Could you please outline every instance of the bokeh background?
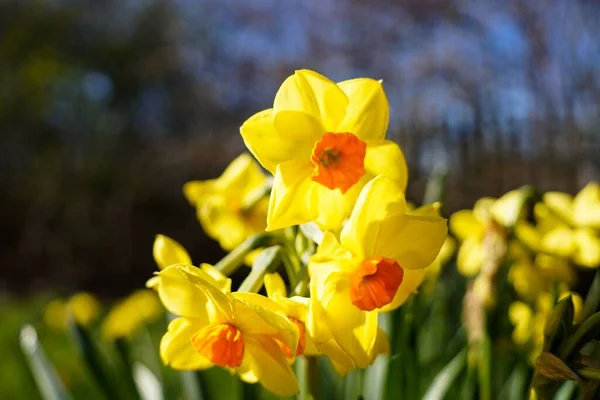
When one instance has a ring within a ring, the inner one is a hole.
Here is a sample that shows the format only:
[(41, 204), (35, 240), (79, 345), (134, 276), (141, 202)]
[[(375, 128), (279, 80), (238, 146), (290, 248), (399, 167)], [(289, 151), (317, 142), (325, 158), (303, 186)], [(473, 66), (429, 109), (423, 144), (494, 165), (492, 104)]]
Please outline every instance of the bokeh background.
[(311, 68), (339, 81), (359, 76), (383, 79), (391, 106), (390, 137), (402, 145), (410, 167), (409, 197), (419, 203), (428, 175), (436, 164), (448, 166), (445, 205), (447, 212), (470, 206), (477, 197), (499, 194), (527, 183), (544, 190), (577, 191), (587, 180), (600, 178), (600, 40), (600, 3), (582, 0), (512, 0), (498, 1), (404, 0), (353, 1), (241, 0), (3, 0), (0, 5), (0, 298), (15, 298), (46, 291), (65, 295), (83, 289), (111, 299), (142, 285), (155, 269), (150, 252), (155, 233), (164, 233), (184, 244), (195, 260), (214, 262), (223, 254), (217, 244), (205, 237), (180, 189), (187, 180), (215, 177), (244, 147), (237, 128), (252, 113), (269, 107), (280, 83), (296, 69)]

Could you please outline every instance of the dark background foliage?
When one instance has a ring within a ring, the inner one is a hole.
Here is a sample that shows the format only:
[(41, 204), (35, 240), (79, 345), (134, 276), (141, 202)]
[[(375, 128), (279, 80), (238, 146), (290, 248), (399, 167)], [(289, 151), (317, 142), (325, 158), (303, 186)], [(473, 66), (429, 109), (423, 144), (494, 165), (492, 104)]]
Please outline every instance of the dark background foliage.
[(142, 284), (155, 268), (150, 254), (154, 234), (164, 233), (186, 245), (196, 262), (215, 262), (223, 252), (203, 234), (180, 190), (187, 180), (214, 177), (244, 148), (237, 127), (251, 114), (269, 106), (280, 83), (297, 68), (311, 68), (339, 81), (361, 75), (383, 79), (392, 106), (389, 136), (403, 146), (411, 170), (409, 198), (418, 202), (431, 169), (437, 164), (448, 166), (445, 211), (468, 207), (481, 195), (498, 195), (528, 182), (541, 189), (574, 192), (590, 179), (599, 179), (600, 31), (600, 3), (583, 0), (486, 0), (477, 2), (429, 0), (334, 1), (150, 0), (0, 0), (0, 225), (0, 293), (22, 294), (48, 288), (65, 293), (75, 290), (88, 290), (114, 297)]

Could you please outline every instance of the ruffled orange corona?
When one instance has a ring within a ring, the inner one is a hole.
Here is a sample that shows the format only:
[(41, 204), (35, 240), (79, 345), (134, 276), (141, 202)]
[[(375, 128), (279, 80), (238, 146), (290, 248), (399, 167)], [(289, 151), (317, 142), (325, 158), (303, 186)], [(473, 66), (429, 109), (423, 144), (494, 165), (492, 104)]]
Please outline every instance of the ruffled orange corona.
[(191, 337), (191, 341), (194, 348), (199, 354), (205, 357), (220, 367), (238, 368), (241, 364), (244, 356), (245, 344), (242, 332), (234, 326), (229, 324), (208, 325), (199, 331)]
[(381, 257), (373, 257), (366, 260), (362, 261), (352, 274), (350, 278), (350, 297), (353, 304), (358, 308), (365, 311), (371, 311), (382, 307), (392, 302), (403, 279), (404, 271), (402, 267), (393, 259)]
[(342, 193), (346, 193), (354, 184), (356, 184), (365, 173), (364, 162), (367, 147), (366, 143), (351, 133), (335, 133), (327, 132), (323, 136), (315, 145), (311, 157), (311, 161), (314, 167), (312, 180), (321, 184), (332, 190), (339, 189)]

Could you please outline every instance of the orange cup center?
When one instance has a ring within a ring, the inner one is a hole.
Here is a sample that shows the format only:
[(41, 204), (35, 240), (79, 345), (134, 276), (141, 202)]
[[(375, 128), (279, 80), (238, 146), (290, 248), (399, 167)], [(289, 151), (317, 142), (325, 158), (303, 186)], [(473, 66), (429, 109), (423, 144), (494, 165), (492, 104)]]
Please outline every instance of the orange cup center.
[(366, 260), (362, 261), (352, 273), (350, 277), (350, 295), (352, 303), (358, 308), (362, 310), (369, 311), (380, 308), (392, 302), (403, 279), (404, 272), (403, 269), (395, 260), (382, 257), (373, 257)]
[(224, 324), (216, 324), (207, 326), (196, 333), (191, 337), (191, 341), (192, 345), (197, 352), (208, 359), (215, 364), (221, 367), (226, 367), (235, 368), (240, 366), (244, 356), (245, 344), (242, 332), (234, 326), (226, 323)]
[(366, 152), (366, 143), (351, 133), (335, 133), (327, 132), (323, 136), (314, 146), (311, 157), (311, 161), (314, 167), (313, 171), (312, 180), (317, 182), (332, 190), (339, 189), (344, 193), (360, 180), (361, 177), (365, 174), (364, 163)]

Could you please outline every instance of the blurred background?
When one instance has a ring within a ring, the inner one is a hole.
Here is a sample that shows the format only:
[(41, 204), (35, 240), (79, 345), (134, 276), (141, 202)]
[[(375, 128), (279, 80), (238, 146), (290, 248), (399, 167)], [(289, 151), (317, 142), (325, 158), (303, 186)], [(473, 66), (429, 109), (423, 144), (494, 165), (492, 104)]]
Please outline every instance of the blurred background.
[(163, 233), (182, 243), (196, 260), (216, 262), (223, 254), (216, 243), (205, 237), (180, 189), (187, 180), (215, 177), (244, 147), (237, 128), (252, 113), (270, 107), (277, 88), (297, 68), (315, 69), (336, 81), (362, 76), (383, 79), (392, 109), (389, 137), (402, 145), (410, 167), (409, 198), (419, 203), (428, 174), (438, 162), (450, 168), (445, 195), (447, 212), (471, 206), (477, 197), (502, 193), (528, 183), (544, 190), (577, 191), (587, 180), (600, 178), (600, 113), (600, 3), (582, 0), (491, 0), (474, 2), (442, 0), (317, 1), (275, 0), (102, 0), (0, 0), (0, 225), (0, 299), (47, 291), (64, 295), (83, 289), (111, 299), (142, 285), (155, 269), (151, 253), (154, 234)]

